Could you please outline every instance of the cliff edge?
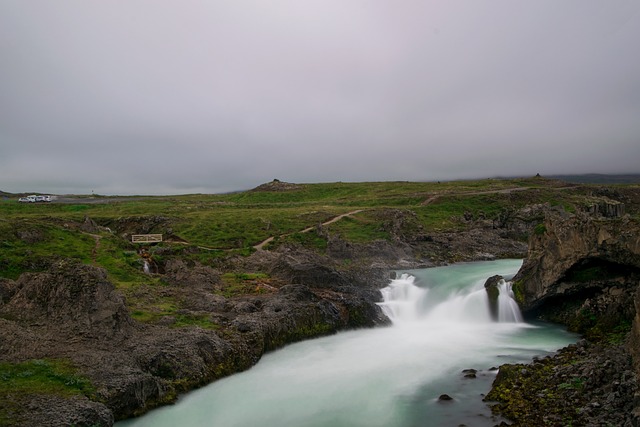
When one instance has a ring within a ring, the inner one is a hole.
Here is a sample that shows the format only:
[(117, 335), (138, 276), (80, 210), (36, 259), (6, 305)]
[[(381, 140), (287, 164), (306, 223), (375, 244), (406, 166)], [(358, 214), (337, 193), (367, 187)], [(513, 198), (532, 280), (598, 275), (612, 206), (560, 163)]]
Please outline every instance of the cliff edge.
[(569, 213), (559, 208), (547, 209), (544, 220), (535, 229), (530, 238), (527, 257), (521, 269), (513, 279), (515, 294), (526, 316), (564, 324), (571, 330), (581, 334), (585, 339), (560, 351), (557, 355), (540, 359), (529, 365), (506, 365), (502, 367), (486, 400), (500, 402), (493, 405), (494, 411), (513, 420), (515, 426), (542, 425), (608, 425), (635, 426), (640, 424), (640, 397), (638, 382), (640, 375), (640, 243), (640, 223), (625, 213), (622, 203), (604, 201), (580, 212)]

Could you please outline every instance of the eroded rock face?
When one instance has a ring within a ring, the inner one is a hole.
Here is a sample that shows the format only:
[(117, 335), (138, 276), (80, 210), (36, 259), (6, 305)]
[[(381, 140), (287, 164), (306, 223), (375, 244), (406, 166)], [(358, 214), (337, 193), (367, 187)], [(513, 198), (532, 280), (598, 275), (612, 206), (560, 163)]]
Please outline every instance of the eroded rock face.
[(573, 215), (558, 211), (548, 211), (544, 222), (537, 227), (530, 240), (528, 254), (523, 266), (514, 279), (523, 297), (521, 301), (524, 310), (532, 310), (539, 306), (546, 300), (553, 297), (581, 292), (588, 288), (608, 289), (615, 293), (615, 288), (625, 288), (638, 286), (633, 279), (640, 271), (640, 224), (628, 218), (614, 219), (602, 219), (583, 214)]
[(132, 322), (122, 296), (116, 292), (113, 284), (107, 280), (104, 269), (62, 261), (55, 264), (50, 271), (41, 273), (24, 273), (12, 286), (2, 286), (6, 290), (5, 304), (0, 308), (0, 312), (5, 316), (22, 322), (33, 321), (44, 321), (59, 328), (64, 325), (69, 326), (70, 334), (103, 339), (127, 333), (131, 326)]
[(168, 261), (164, 267), (165, 273), (162, 279), (173, 285), (177, 285), (192, 288), (215, 287), (220, 284), (221, 276), (219, 272), (207, 266), (199, 265), (188, 266), (183, 260), (173, 258)]
[[(582, 334), (590, 339), (599, 340), (612, 333), (628, 331), (632, 325), (635, 331), (640, 330), (640, 323), (637, 317), (637, 309), (634, 305), (640, 285), (640, 224), (628, 217), (610, 219), (600, 215), (579, 214), (575, 215), (556, 210), (548, 212), (545, 220), (531, 237), (528, 255), (521, 269), (514, 278), (514, 290), (524, 313), (567, 325), (569, 329)], [(633, 357), (640, 361), (640, 347)]]
[[(580, 418), (586, 415), (585, 420), (597, 414), (608, 421), (615, 419), (604, 408), (625, 408), (623, 412), (628, 416), (619, 420), (621, 425), (631, 425), (639, 419), (638, 397), (632, 397), (638, 390), (636, 384), (640, 374), (640, 317), (637, 312), (640, 307), (640, 224), (627, 216), (618, 217), (625, 212), (620, 204), (595, 205), (578, 214), (569, 214), (559, 210), (548, 210), (544, 222), (537, 226), (530, 240), (528, 254), (522, 268), (514, 278), (515, 293), (525, 314), (564, 324), (602, 347), (579, 346), (579, 360), (583, 360), (585, 365), (578, 373), (574, 360), (565, 361), (560, 357), (548, 362), (555, 368), (549, 372), (563, 373), (562, 369), (567, 365), (567, 372), (556, 378), (564, 388), (561, 393), (570, 401), (569, 410), (575, 410), (575, 405), (583, 405), (576, 414)], [(516, 417), (512, 407), (502, 413), (515, 418), (527, 426), (530, 414)], [(587, 400), (571, 393), (578, 386), (591, 394)], [(519, 373), (512, 380), (516, 385), (527, 380), (527, 375)], [(558, 404), (552, 410), (561, 418), (566, 405)], [(521, 405), (512, 398), (493, 396), (499, 400), (510, 401), (509, 405)], [(615, 354), (618, 362), (622, 368), (609, 369)], [(544, 410), (534, 416), (548, 417), (551, 410)], [(628, 385), (623, 393), (619, 387), (623, 383)], [(575, 379), (575, 384), (565, 380), (570, 376)], [(633, 375), (629, 369), (632, 365), (635, 371)], [(624, 371), (622, 378), (615, 377)], [(516, 413), (525, 413), (520, 408)]]
[[(130, 317), (123, 298), (107, 279), (105, 271), (99, 268), (64, 261), (55, 263), (49, 271), (40, 273), (25, 273), (16, 281), (4, 280), (0, 283), (2, 303), (0, 307), (0, 361), (21, 362), (36, 359), (58, 359), (70, 361), (79, 369), (81, 375), (91, 376), (96, 365), (103, 370), (105, 358), (92, 359), (96, 354), (108, 355), (120, 343), (133, 332), (134, 323)], [(65, 397), (44, 395), (31, 398), (24, 396), (17, 397), (17, 406), (24, 408), (24, 415), (15, 420), (16, 425), (58, 426), (63, 425), (92, 426), (111, 426), (114, 418), (112, 410), (102, 402), (92, 401), (85, 396)]]
[[(633, 326), (631, 331), (628, 345), (630, 354), (633, 356), (633, 364), (636, 375), (640, 382), (640, 285), (634, 299), (635, 315), (633, 321)], [(635, 405), (634, 413), (637, 419), (640, 420), (640, 403)], [(640, 402), (640, 389), (635, 397)]]
[(79, 427), (108, 427), (113, 425), (114, 420), (112, 412), (104, 405), (100, 403), (91, 401), (84, 397), (76, 396), (70, 399), (54, 396), (34, 396), (32, 400), (27, 404), (27, 408), (30, 412), (30, 416), (25, 425), (36, 425), (42, 427), (56, 427), (68, 425)]

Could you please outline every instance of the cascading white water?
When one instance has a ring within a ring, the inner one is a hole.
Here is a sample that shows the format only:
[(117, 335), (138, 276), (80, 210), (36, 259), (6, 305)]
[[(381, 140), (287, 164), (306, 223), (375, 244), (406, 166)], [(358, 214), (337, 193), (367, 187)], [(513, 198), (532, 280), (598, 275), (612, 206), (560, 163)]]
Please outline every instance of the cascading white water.
[(143, 261), (143, 272), (146, 274), (150, 274), (150, 268), (149, 263), (146, 259), (144, 260)]
[[(565, 345), (576, 339), (558, 328), (517, 323), (519, 312), (509, 293), (508, 282), (501, 290), (499, 303), (502, 323), (491, 320), (484, 283), (487, 277), (497, 274), (508, 276), (516, 273), (522, 264), (521, 260), (501, 260), (410, 271), (410, 275), (400, 277), (383, 290), (385, 302), (380, 305), (393, 321), (392, 327), (355, 330), (294, 344), (264, 356), (259, 363), (246, 372), (223, 379), (181, 398), (177, 404), (156, 410), (141, 418), (117, 423), (117, 427), (200, 427), (223, 426), (246, 427), (330, 427), (339, 426), (362, 427), (400, 427), (470, 425), (477, 427), (490, 427), (497, 424), (481, 397), (489, 388), (496, 372), (488, 369), (503, 363), (524, 362)], [(463, 377), (461, 370), (466, 368), (478, 369), (478, 378), (470, 380)], [(437, 401), (442, 392), (450, 395), (455, 399), (445, 404)]]
[(521, 312), (515, 300), (514, 294), (512, 290), (512, 283), (507, 281), (501, 280), (498, 286), (499, 291), (498, 304), (498, 322), (522, 322), (523, 320)]
[[(381, 290), (383, 297), (383, 302), (379, 304), (387, 316), (396, 324), (418, 321), (438, 323), (443, 322), (491, 322), (490, 304), (488, 294), (484, 288), (482, 280), (478, 281), (472, 286), (463, 290), (453, 289), (440, 301), (429, 301), (431, 289), (418, 287), (415, 283), (415, 277), (405, 273), (399, 278), (391, 282), (389, 286)], [(498, 322), (522, 322), (522, 316), (511, 289), (511, 283), (501, 280), (498, 286), (499, 293), (498, 300)]]
[(419, 319), (423, 313), (421, 307), (422, 303), (427, 296), (428, 290), (418, 287), (414, 285), (415, 278), (405, 273), (398, 279), (394, 280), (386, 287), (381, 290), (384, 302), (379, 304), (382, 308), (384, 313), (395, 323), (403, 321), (414, 321)]

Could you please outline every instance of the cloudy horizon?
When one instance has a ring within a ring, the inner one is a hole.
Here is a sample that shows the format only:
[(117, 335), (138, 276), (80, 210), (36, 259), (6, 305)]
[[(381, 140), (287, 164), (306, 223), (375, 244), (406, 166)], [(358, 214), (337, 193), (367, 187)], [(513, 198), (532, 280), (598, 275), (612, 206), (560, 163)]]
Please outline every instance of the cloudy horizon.
[(492, 177), (595, 173), (640, 173), (640, 57), (636, 52), (640, 33), (640, 4), (632, 0), (585, 0), (512, 2), (507, 0), (386, 2), (382, 0), (166, 1), (143, 0), (27, 2), (0, 0), (0, 190), (16, 193), (36, 191), (57, 194), (161, 194), (218, 193), (248, 189), (276, 178), (287, 182), (438, 181)]

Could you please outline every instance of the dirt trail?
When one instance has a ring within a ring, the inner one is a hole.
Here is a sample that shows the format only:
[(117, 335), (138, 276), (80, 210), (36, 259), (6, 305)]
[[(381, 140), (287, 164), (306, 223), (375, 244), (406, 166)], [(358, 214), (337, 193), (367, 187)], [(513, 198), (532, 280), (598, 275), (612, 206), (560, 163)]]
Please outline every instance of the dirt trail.
[[(328, 225), (338, 221), (343, 218), (349, 216), (354, 215), (363, 211), (363, 209), (359, 209), (339, 215), (325, 222), (321, 223), (322, 227)], [(253, 247), (257, 250), (263, 250), (264, 246), (265, 246), (269, 243), (274, 240), (275, 236), (271, 236), (262, 242), (254, 246)], [(298, 232), (302, 233), (307, 233), (311, 231), (317, 227), (315, 226), (310, 226)], [(288, 233), (280, 236), (281, 237), (285, 237), (294, 233)]]
[(439, 195), (434, 195), (425, 200), (421, 203), (421, 206), (426, 206), (428, 205), (439, 198), (441, 196)]
[[(324, 226), (331, 224), (347, 216), (350, 216), (358, 213), (364, 211), (361, 209), (342, 214), (337, 216), (333, 218), (332, 219), (322, 223), (321, 225)], [(316, 228), (316, 226), (312, 226), (304, 229), (299, 232), (304, 233), (306, 233), (311, 231)]]
[(94, 238), (95, 242), (95, 246), (92, 249), (91, 255), (94, 266), (95, 265), (97, 264), (97, 257), (100, 246), (100, 243), (102, 236), (96, 234), (88, 233), (84, 233)]
[(275, 239), (275, 237), (273, 235), (262, 242), (254, 246), (253, 247), (257, 250), (263, 250), (264, 246), (265, 246)]
[(508, 194), (512, 192), (528, 190), (532, 187), (515, 187), (509, 188), (496, 190), (492, 190), (471, 192), (451, 192), (433, 195), (421, 203), (421, 206), (426, 206), (430, 204), (436, 200), (441, 196), (451, 195), (466, 196), (472, 195), (495, 194)]

